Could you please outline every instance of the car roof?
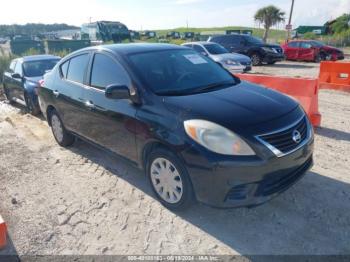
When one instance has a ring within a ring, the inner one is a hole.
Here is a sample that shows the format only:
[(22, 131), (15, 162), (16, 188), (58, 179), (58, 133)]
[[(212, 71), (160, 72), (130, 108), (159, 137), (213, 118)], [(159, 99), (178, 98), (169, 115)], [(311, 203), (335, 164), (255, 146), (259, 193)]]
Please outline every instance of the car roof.
[(183, 47), (176, 45), (169, 44), (147, 43), (130, 43), (128, 44), (119, 44), (105, 45), (94, 47), (89, 47), (78, 51), (78, 52), (85, 51), (103, 50), (110, 51), (117, 54), (127, 55), (132, 54), (139, 53), (152, 52), (157, 51), (172, 50), (185, 49), (185, 47)]
[(34, 55), (32, 56), (25, 56), (18, 59), (19, 60), (23, 62), (36, 61), (48, 60), (57, 59), (61, 59), (61, 57), (52, 55)]
[(216, 43), (203, 41), (200, 41), (196, 42), (190, 42), (182, 44), (184, 45), (192, 45), (190, 44), (194, 45), (192, 44), (203, 45), (219, 45)]

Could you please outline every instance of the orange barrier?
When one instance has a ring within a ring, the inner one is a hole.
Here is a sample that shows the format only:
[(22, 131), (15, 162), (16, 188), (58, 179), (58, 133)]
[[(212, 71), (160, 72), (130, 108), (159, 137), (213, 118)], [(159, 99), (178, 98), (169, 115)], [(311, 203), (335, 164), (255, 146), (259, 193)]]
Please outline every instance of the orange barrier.
[(0, 249), (4, 249), (2, 248), (6, 247), (7, 241), (7, 228), (5, 223), (0, 214)]
[(314, 126), (321, 126), (321, 115), (318, 109), (318, 81), (315, 79), (300, 78), (280, 77), (262, 75), (246, 74), (234, 74), (241, 79), (261, 85), (278, 91), (293, 97), (299, 101), (308, 115), (310, 120)]
[(328, 62), (323, 62), (321, 63), (319, 79), (319, 88), (322, 89), (330, 89), (343, 91), (350, 92), (350, 63), (348, 62), (332, 62), (326, 61)]

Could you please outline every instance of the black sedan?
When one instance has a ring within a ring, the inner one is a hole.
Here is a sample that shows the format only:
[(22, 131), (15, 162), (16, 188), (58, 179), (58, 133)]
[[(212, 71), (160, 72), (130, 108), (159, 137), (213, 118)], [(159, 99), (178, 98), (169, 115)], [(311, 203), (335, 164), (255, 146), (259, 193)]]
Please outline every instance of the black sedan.
[(3, 81), (4, 92), (8, 101), (12, 102), (16, 102), (25, 106), (31, 114), (36, 115), (40, 113), (40, 110), (36, 93), (39, 82), (43, 77), (45, 73), (53, 68), (60, 59), (60, 57), (49, 55), (37, 55), (33, 56), (28, 56), (12, 60), (9, 67), (5, 73), (4, 72)]
[(133, 163), (144, 170), (157, 197), (167, 208), (176, 209), (187, 207), (195, 200), (214, 206), (223, 207), (255, 206), (264, 203), (287, 189), (301, 178), (313, 164), (313, 146), (314, 142), (313, 129), (304, 111), (297, 102), (277, 92), (255, 85), (241, 81), (210, 59), (184, 47), (161, 44), (121, 44), (83, 49), (65, 57), (50, 73), (45, 76), (43, 86), (39, 90), (39, 101), (41, 109), (48, 120), (56, 140), (61, 146), (69, 146), (73, 144), (75, 137), (79, 137), (98, 146), (128, 158)]

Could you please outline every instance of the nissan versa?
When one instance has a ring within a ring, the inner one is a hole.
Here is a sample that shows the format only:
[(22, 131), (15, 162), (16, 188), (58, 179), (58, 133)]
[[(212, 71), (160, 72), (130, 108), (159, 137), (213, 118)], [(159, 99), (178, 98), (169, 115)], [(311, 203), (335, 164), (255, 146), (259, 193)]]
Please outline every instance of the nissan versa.
[(305, 113), (296, 101), (275, 91), (241, 81), (210, 59), (184, 47), (162, 44), (121, 44), (84, 49), (71, 54), (60, 61), (51, 72), (46, 75), (39, 91), (39, 102), (42, 111), (47, 118), (57, 142), (62, 146), (70, 146), (74, 141), (74, 137), (78, 137), (129, 159), (144, 170), (157, 197), (169, 209), (178, 209), (187, 207), (195, 200), (217, 207), (257, 206), (269, 200), (287, 189), (301, 178), (313, 164), (313, 148), (314, 140), (313, 129)]

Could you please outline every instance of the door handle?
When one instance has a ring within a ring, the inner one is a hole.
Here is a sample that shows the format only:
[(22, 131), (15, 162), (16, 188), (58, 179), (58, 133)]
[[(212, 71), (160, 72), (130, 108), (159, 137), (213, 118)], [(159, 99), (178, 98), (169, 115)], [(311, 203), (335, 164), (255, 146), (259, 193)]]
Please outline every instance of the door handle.
[(58, 97), (60, 94), (56, 89), (55, 91), (53, 91), (54, 96)]
[(90, 109), (94, 109), (95, 107), (95, 105), (90, 101), (86, 101), (85, 103), (86, 107), (88, 107)]

